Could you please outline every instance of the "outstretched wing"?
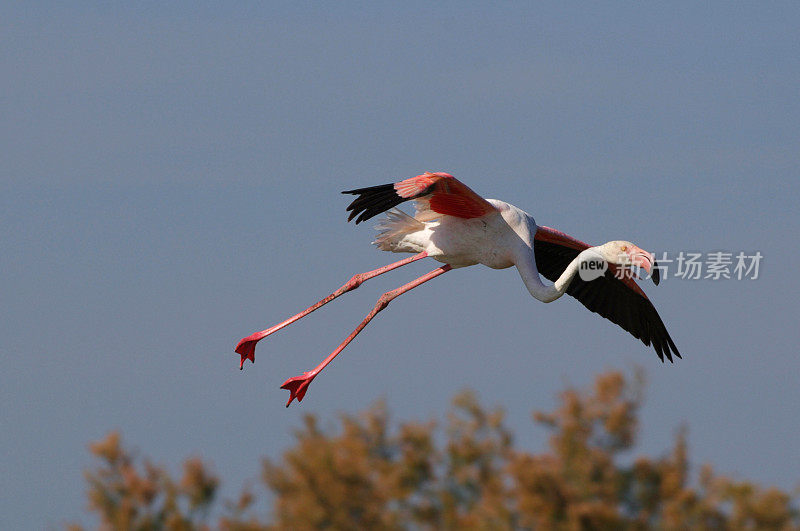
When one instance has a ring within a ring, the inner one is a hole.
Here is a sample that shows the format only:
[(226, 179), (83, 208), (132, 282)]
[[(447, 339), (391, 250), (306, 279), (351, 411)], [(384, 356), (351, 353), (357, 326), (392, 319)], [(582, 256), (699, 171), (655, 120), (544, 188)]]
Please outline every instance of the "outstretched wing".
[(494, 207), (487, 201), (451, 175), (443, 172), (426, 173), (395, 183), (344, 191), (343, 194), (359, 195), (347, 208), (350, 213), (348, 221), (355, 218), (357, 224), (367, 220), (408, 200), (415, 200), (419, 219), (428, 219), (444, 215), (448, 215), (463, 218), (476, 218), (495, 211)]
[[(586, 282), (576, 275), (567, 289), (567, 293), (577, 299), (587, 308), (620, 326), (648, 346), (652, 345), (661, 360), (665, 357), (672, 362), (674, 356), (681, 357), (679, 352), (654, 306), (634, 280), (629, 270), (623, 270), (620, 279), (616, 265), (609, 264), (609, 268), (602, 277)], [(537, 269), (543, 276), (551, 281), (555, 281), (577, 255), (589, 245), (554, 229), (541, 226), (536, 231), (534, 242), (534, 250)]]

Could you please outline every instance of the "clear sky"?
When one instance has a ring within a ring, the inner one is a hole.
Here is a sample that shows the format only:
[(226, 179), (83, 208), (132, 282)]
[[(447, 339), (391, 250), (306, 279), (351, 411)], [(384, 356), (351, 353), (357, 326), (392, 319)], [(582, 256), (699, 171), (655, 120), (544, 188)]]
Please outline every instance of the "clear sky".
[[(797, 254), (800, 157), (800, 8), (794, 3), (637, 6), (619, 9), (524, 2), (489, 8), (481, 3), (340, 4), (335, 11), (317, 3), (210, 4), (145, 2), (137, 6), (4, 2), (0, 8), (0, 424), (0, 528), (39, 528), (87, 519), (82, 472), (91, 462), (86, 444), (117, 428), (131, 446), (171, 467), (192, 453), (210, 459), (230, 495), (258, 477), (260, 455), (279, 456), (304, 413), (313, 412), (333, 425), (338, 412), (355, 412), (383, 396), (398, 419), (425, 419), (442, 414), (455, 391), (473, 387), (487, 404), (504, 406), (520, 446), (543, 449), (547, 436), (530, 421), (530, 411), (552, 407), (565, 384), (585, 385), (602, 369), (644, 366), (649, 381), (638, 452), (664, 452), (681, 423), (687, 422), (693, 464), (712, 463), (719, 472), (791, 489), (800, 482), (800, 374)], [(347, 225), (341, 190), (399, 180), (429, 170), (451, 172), (482, 195), (512, 202), (546, 224), (593, 243), (625, 238), (655, 252), (762, 252), (758, 280), (686, 280), (670, 276), (659, 286), (645, 285), (685, 359), (665, 365), (646, 347), (567, 296), (548, 306), (530, 298), (514, 269), (498, 271), (477, 267), (454, 271), (393, 302), (313, 384), (304, 402), (286, 409), (282, 381), (314, 366), (361, 320), (380, 294), (437, 266), (426, 260), (375, 280), (258, 345), (255, 364), (240, 372), (233, 348), (240, 338), (277, 322), (331, 292), (352, 275), (400, 258), (374, 250), (372, 223)]]

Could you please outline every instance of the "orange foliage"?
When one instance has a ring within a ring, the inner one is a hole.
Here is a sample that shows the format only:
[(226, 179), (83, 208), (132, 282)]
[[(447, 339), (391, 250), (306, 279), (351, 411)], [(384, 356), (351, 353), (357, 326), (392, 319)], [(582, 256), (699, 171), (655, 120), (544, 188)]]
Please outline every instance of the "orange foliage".
[(262, 483), (271, 493), (271, 518), (258, 518), (254, 511), (255, 495), (246, 489), (237, 500), (225, 502), (221, 510), (212, 510), (219, 481), (197, 457), (185, 461), (181, 480), (172, 479), (164, 468), (145, 462), (138, 467), (115, 432), (89, 448), (101, 463), (87, 474), (90, 507), (106, 529), (199, 529), (214, 528), (237, 530), (278, 529), (438, 529), (443, 528), (532, 529), (800, 529), (796, 495), (716, 475), (705, 465), (696, 482), (691, 481), (685, 429), (679, 431), (671, 449), (661, 457), (640, 456), (630, 465), (620, 464), (619, 453), (633, 449), (641, 400), (642, 379), (638, 374), (630, 381), (617, 371), (598, 376), (591, 390), (566, 389), (555, 411), (533, 414), (536, 422), (551, 432), (549, 450), (538, 454), (514, 447), (501, 410), (486, 411), (469, 391), (456, 396), (442, 431), (434, 422), (391, 423), (385, 406), (381, 402), (357, 416), (342, 416), (338, 433), (322, 431), (314, 415), (307, 415), (294, 444), (279, 461), (263, 461)]

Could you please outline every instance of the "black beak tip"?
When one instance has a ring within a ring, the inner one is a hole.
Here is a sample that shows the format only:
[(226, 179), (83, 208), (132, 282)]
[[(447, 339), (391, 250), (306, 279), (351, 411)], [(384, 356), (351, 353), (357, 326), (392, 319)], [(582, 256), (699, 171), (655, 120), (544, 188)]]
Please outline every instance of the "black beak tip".
[(660, 281), (660, 270), (658, 265), (657, 262), (654, 262), (652, 268), (652, 272), (651, 276), (653, 281), (655, 285), (658, 285)]

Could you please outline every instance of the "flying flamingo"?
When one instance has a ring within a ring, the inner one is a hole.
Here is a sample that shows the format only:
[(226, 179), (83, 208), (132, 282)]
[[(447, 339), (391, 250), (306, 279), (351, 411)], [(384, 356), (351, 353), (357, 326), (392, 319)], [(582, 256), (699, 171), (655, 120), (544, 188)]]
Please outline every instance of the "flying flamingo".
[[(350, 213), (348, 221), (355, 219), (357, 224), (388, 210), (387, 217), (376, 227), (380, 231), (374, 243), (381, 250), (414, 255), (375, 270), (355, 275), (336, 291), (305, 310), (272, 327), (242, 339), (234, 351), (241, 355), (240, 370), (247, 358), (254, 363), (255, 346), (258, 341), (307, 315), (341, 295), (355, 289), (369, 279), (429, 256), (444, 265), (400, 287), (383, 294), (366, 317), (344, 341), (314, 369), (287, 380), (281, 387), (290, 391), (287, 408), (294, 399), (302, 401), (312, 381), (360, 332), (390, 301), (408, 291), (453, 269), (481, 263), (496, 270), (515, 266), (530, 294), (542, 302), (552, 302), (566, 293), (576, 298), (588, 309), (615, 323), (648, 346), (652, 345), (661, 361), (681, 357), (657, 311), (633, 278), (630, 267), (642, 267), (658, 285), (659, 271), (653, 255), (626, 241), (611, 241), (594, 248), (557, 230), (535, 224), (533, 216), (510, 204), (499, 200), (484, 199), (450, 174), (429, 172), (399, 182), (341, 192), (359, 196), (346, 208)], [(582, 266), (598, 259), (598, 255), (608, 263), (608, 269), (598, 279), (586, 280), (577, 274)], [(410, 200), (415, 201), (416, 215), (412, 217), (393, 207)], [(545, 286), (539, 274), (554, 283)]]

